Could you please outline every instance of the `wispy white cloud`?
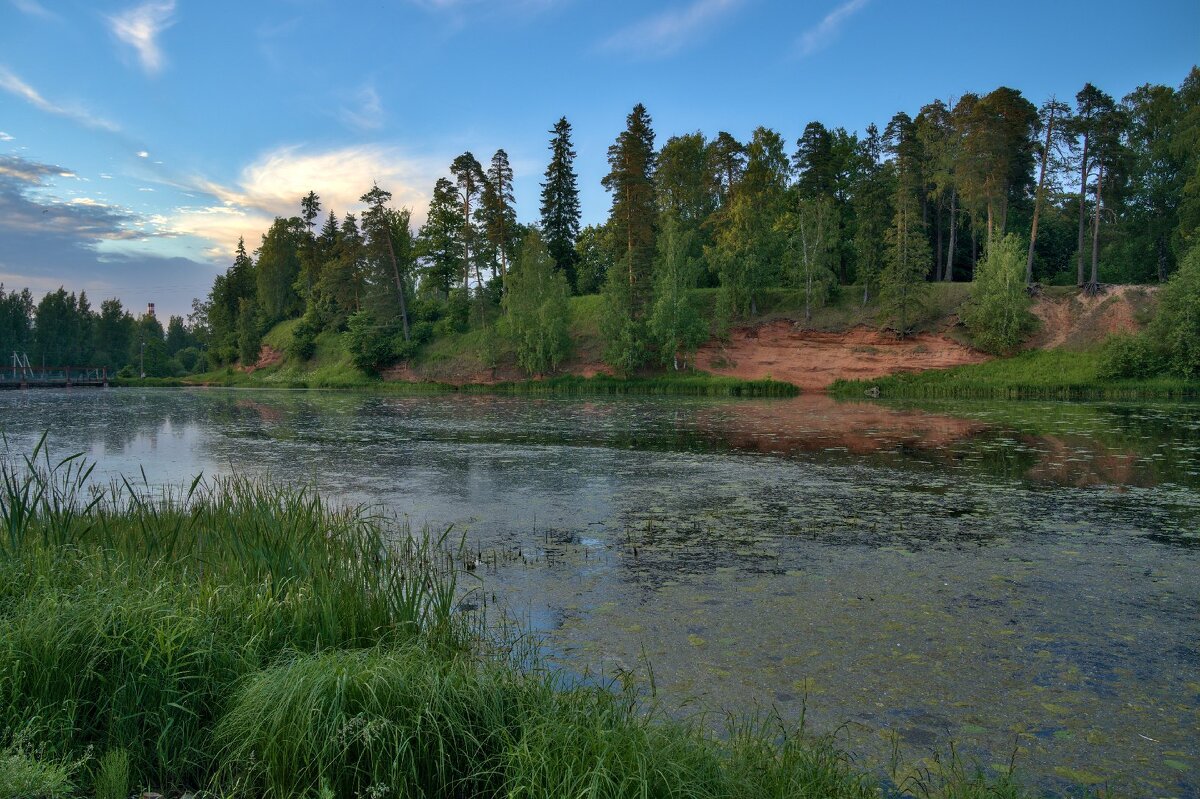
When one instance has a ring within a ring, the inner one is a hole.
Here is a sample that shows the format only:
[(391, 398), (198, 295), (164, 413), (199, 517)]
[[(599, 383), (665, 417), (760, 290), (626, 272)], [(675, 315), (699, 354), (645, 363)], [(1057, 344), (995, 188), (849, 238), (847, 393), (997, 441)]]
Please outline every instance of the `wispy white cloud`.
[(376, 130), (383, 126), (384, 111), (381, 99), (374, 86), (369, 85), (360, 89), (349, 98), (351, 104), (343, 105), (339, 110), (339, 118), (349, 127), (359, 130)]
[(847, 0), (830, 12), (817, 24), (803, 33), (798, 42), (797, 51), (801, 57), (807, 57), (824, 48), (836, 38), (846, 20), (866, 6), (869, 0)]
[(55, 115), (64, 117), (91, 128), (111, 132), (118, 132), (119, 128), (116, 124), (95, 116), (82, 108), (62, 105), (52, 102), (4, 66), (0, 66), (0, 89), (18, 97), (42, 111)]
[(4, 131), (0, 131), (0, 141), (13, 141), (14, 137)]
[(175, 0), (165, 0), (160, 2), (147, 2), (129, 9), (119, 14), (109, 17), (110, 29), (119, 41), (133, 48), (141, 65), (146, 72), (152, 74), (160, 71), (166, 61), (158, 42), (159, 34), (174, 23)]
[(51, 11), (36, 0), (11, 0), (12, 5), (22, 12), (28, 15), (48, 19), (55, 20), (60, 19), (59, 15)]
[(668, 10), (644, 19), (618, 31), (600, 43), (600, 50), (627, 52), (646, 57), (662, 57), (671, 55), (691, 44), (695, 44), (713, 24), (743, 4), (743, 0), (694, 0), (689, 5)]
[(177, 209), (165, 217), (164, 230), (179, 235), (188, 235), (210, 242), (214, 250), (226, 255), (232, 252), (239, 237), (244, 237), (252, 248), (276, 216), (291, 216), (298, 213), (299, 201), (309, 190), (318, 192), (324, 209), (341, 214), (362, 210), (359, 198), (375, 182), (393, 193), (393, 207), (410, 207), (417, 222), (423, 218), (427, 204), (427, 190), (441, 173), (446, 159), (414, 158), (394, 148), (372, 145), (366, 145), (314, 152), (296, 147), (283, 147), (267, 153), (244, 168), (232, 186), (196, 177), (180, 188), (187, 188), (215, 199), (215, 203)]
[(149, 155), (148, 151), (143, 150), (136, 152), (136, 157), (143, 159), (149, 158)]

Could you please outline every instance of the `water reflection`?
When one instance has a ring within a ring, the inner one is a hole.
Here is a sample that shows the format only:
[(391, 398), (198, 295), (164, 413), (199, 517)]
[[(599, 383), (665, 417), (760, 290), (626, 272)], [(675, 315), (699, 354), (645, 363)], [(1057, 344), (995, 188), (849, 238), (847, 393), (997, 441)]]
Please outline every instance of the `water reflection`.
[(18, 452), (48, 428), (55, 452), (89, 451), (104, 474), (145, 472), (153, 480), (177, 485), (198, 473), (241, 471), (310, 483), (346, 501), (380, 503), (421, 523), (463, 531), (485, 560), (484, 587), (547, 633), (550, 650), (565, 669), (634, 667), (645, 651), (665, 695), (742, 708), (761, 700), (796, 718), (807, 695), (807, 717), (826, 729), (851, 721), (844, 733), (853, 749), (883, 758), (892, 732), (917, 756), (953, 738), (979, 757), (1005, 759), (1017, 740), (1026, 774), (1050, 790), (1109, 776), (1115, 789), (1133, 794), (1196, 794), (1200, 689), (1195, 645), (1200, 628), (1200, 406), (1183, 404), (929, 403), (839, 403), (824, 397), (761, 401), (518, 398), (477, 396), (406, 397), (318, 392), (126, 391), (6, 392), (0, 398), (0, 423)]

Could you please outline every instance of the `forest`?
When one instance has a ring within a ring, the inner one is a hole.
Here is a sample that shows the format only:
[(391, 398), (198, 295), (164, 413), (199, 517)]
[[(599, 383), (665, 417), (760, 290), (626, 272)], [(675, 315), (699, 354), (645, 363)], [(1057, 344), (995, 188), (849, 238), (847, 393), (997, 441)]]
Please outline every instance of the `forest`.
[[(279, 322), (296, 318), (289, 356), (308, 359), (323, 331), (343, 332), (356, 365), (368, 372), (411, 357), (426, 343), (443, 334), (485, 328), (510, 341), (520, 366), (532, 375), (553, 373), (570, 352), (570, 296), (602, 294), (605, 360), (620, 374), (658, 367), (682, 369), (701, 342), (755, 316), (769, 293), (789, 290), (804, 317), (844, 291), (876, 310), (879, 326), (906, 335), (928, 284), (945, 281), (988, 283), (1002, 305), (1012, 271), (1028, 296), (1049, 285), (1073, 286), (1092, 294), (1109, 284), (1166, 282), (1195, 245), (1200, 224), (1200, 71), (1194, 67), (1178, 87), (1146, 84), (1117, 100), (1089, 82), (1071, 98), (1048, 97), (1038, 106), (1011, 87), (932, 102), (856, 133), (810, 121), (793, 144), (780, 132), (760, 126), (743, 142), (727, 132), (681, 134), (658, 145), (649, 110), (638, 104), (607, 153), (611, 208), (604, 224), (582, 226), (571, 122), (562, 117), (553, 125), (536, 223), (518, 222), (509, 157), (502, 148), (483, 164), (470, 151), (456, 157), (433, 187), (425, 223), (414, 227), (411, 210), (393, 208), (387, 187), (365, 187), (360, 215), (325, 208), (316, 190), (300, 199), (297, 216), (276, 218), (252, 253), (240, 240), (233, 263), (186, 319), (172, 317), (165, 331), (153, 317), (134, 318), (112, 299), (93, 312), (85, 295), (53, 291), (35, 305), (29, 291), (0, 293), (0, 349), (28, 351), (33, 362), (89, 362), (130, 369), (144, 354), (146, 375), (178, 375), (258, 360), (263, 335)], [(988, 327), (989, 319), (1007, 315), (984, 299), (976, 310), (979, 346), (998, 352), (1011, 348), (1022, 330)], [(711, 315), (699, 302), (696, 288), (716, 293)]]

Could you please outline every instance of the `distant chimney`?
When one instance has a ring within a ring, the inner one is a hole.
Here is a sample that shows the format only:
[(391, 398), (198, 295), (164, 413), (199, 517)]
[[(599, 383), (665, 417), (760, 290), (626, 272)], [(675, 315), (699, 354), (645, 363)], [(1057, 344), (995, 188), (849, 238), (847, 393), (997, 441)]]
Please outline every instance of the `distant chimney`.
[(155, 318), (155, 304), (152, 302), (148, 302), (147, 308), (146, 315), (151, 318)]

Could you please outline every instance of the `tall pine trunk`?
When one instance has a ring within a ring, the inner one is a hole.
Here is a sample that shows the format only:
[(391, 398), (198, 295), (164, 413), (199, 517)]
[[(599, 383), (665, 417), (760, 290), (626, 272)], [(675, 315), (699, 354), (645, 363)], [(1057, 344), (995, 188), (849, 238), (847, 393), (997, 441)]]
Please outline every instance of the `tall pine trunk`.
[(398, 293), (402, 321), (403, 333), (405, 341), (409, 341), (410, 336), (406, 305), (405, 292), (403, 282), (399, 272), (391, 237), (390, 224), (389, 228), (386, 232), (386, 237), (390, 259), (392, 267), (394, 279)]
[(957, 222), (957, 197), (956, 190), (952, 188), (951, 196), (949, 242), (948, 242), (945, 266), (945, 281), (953, 281), (953, 274), (954, 258), (956, 246)]
[(940, 199), (935, 208), (936, 246), (935, 248), (936, 256), (934, 281), (941, 281), (943, 278), (943, 256), (942, 252), (943, 230), (941, 210), (942, 206)]
[(1081, 163), (1081, 180), (1079, 196), (1079, 210), (1077, 256), (1077, 285), (1081, 286), (1085, 283), (1084, 274), (1084, 254), (1086, 219), (1086, 209), (1085, 205), (1087, 182), (1089, 170), (1088, 156), (1089, 152), (1089, 135), (1085, 131)]
[(1097, 185), (1095, 196), (1095, 206), (1092, 243), (1091, 275), (1090, 286), (1094, 289), (1098, 289), (1099, 285), (1098, 276), (1098, 259), (1102, 188), (1102, 183), (1104, 171), (1104, 167), (1101, 162), (1098, 169)]
[(1052, 140), (1055, 118), (1052, 105), (1048, 119), (1046, 137), (1040, 163), (1039, 175), (1032, 221), (1026, 268), (1026, 285), (1030, 286), (1033, 282), (1033, 269), (1035, 248), (1038, 232), (1039, 219), (1044, 199), (1044, 191), (1047, 167)]

